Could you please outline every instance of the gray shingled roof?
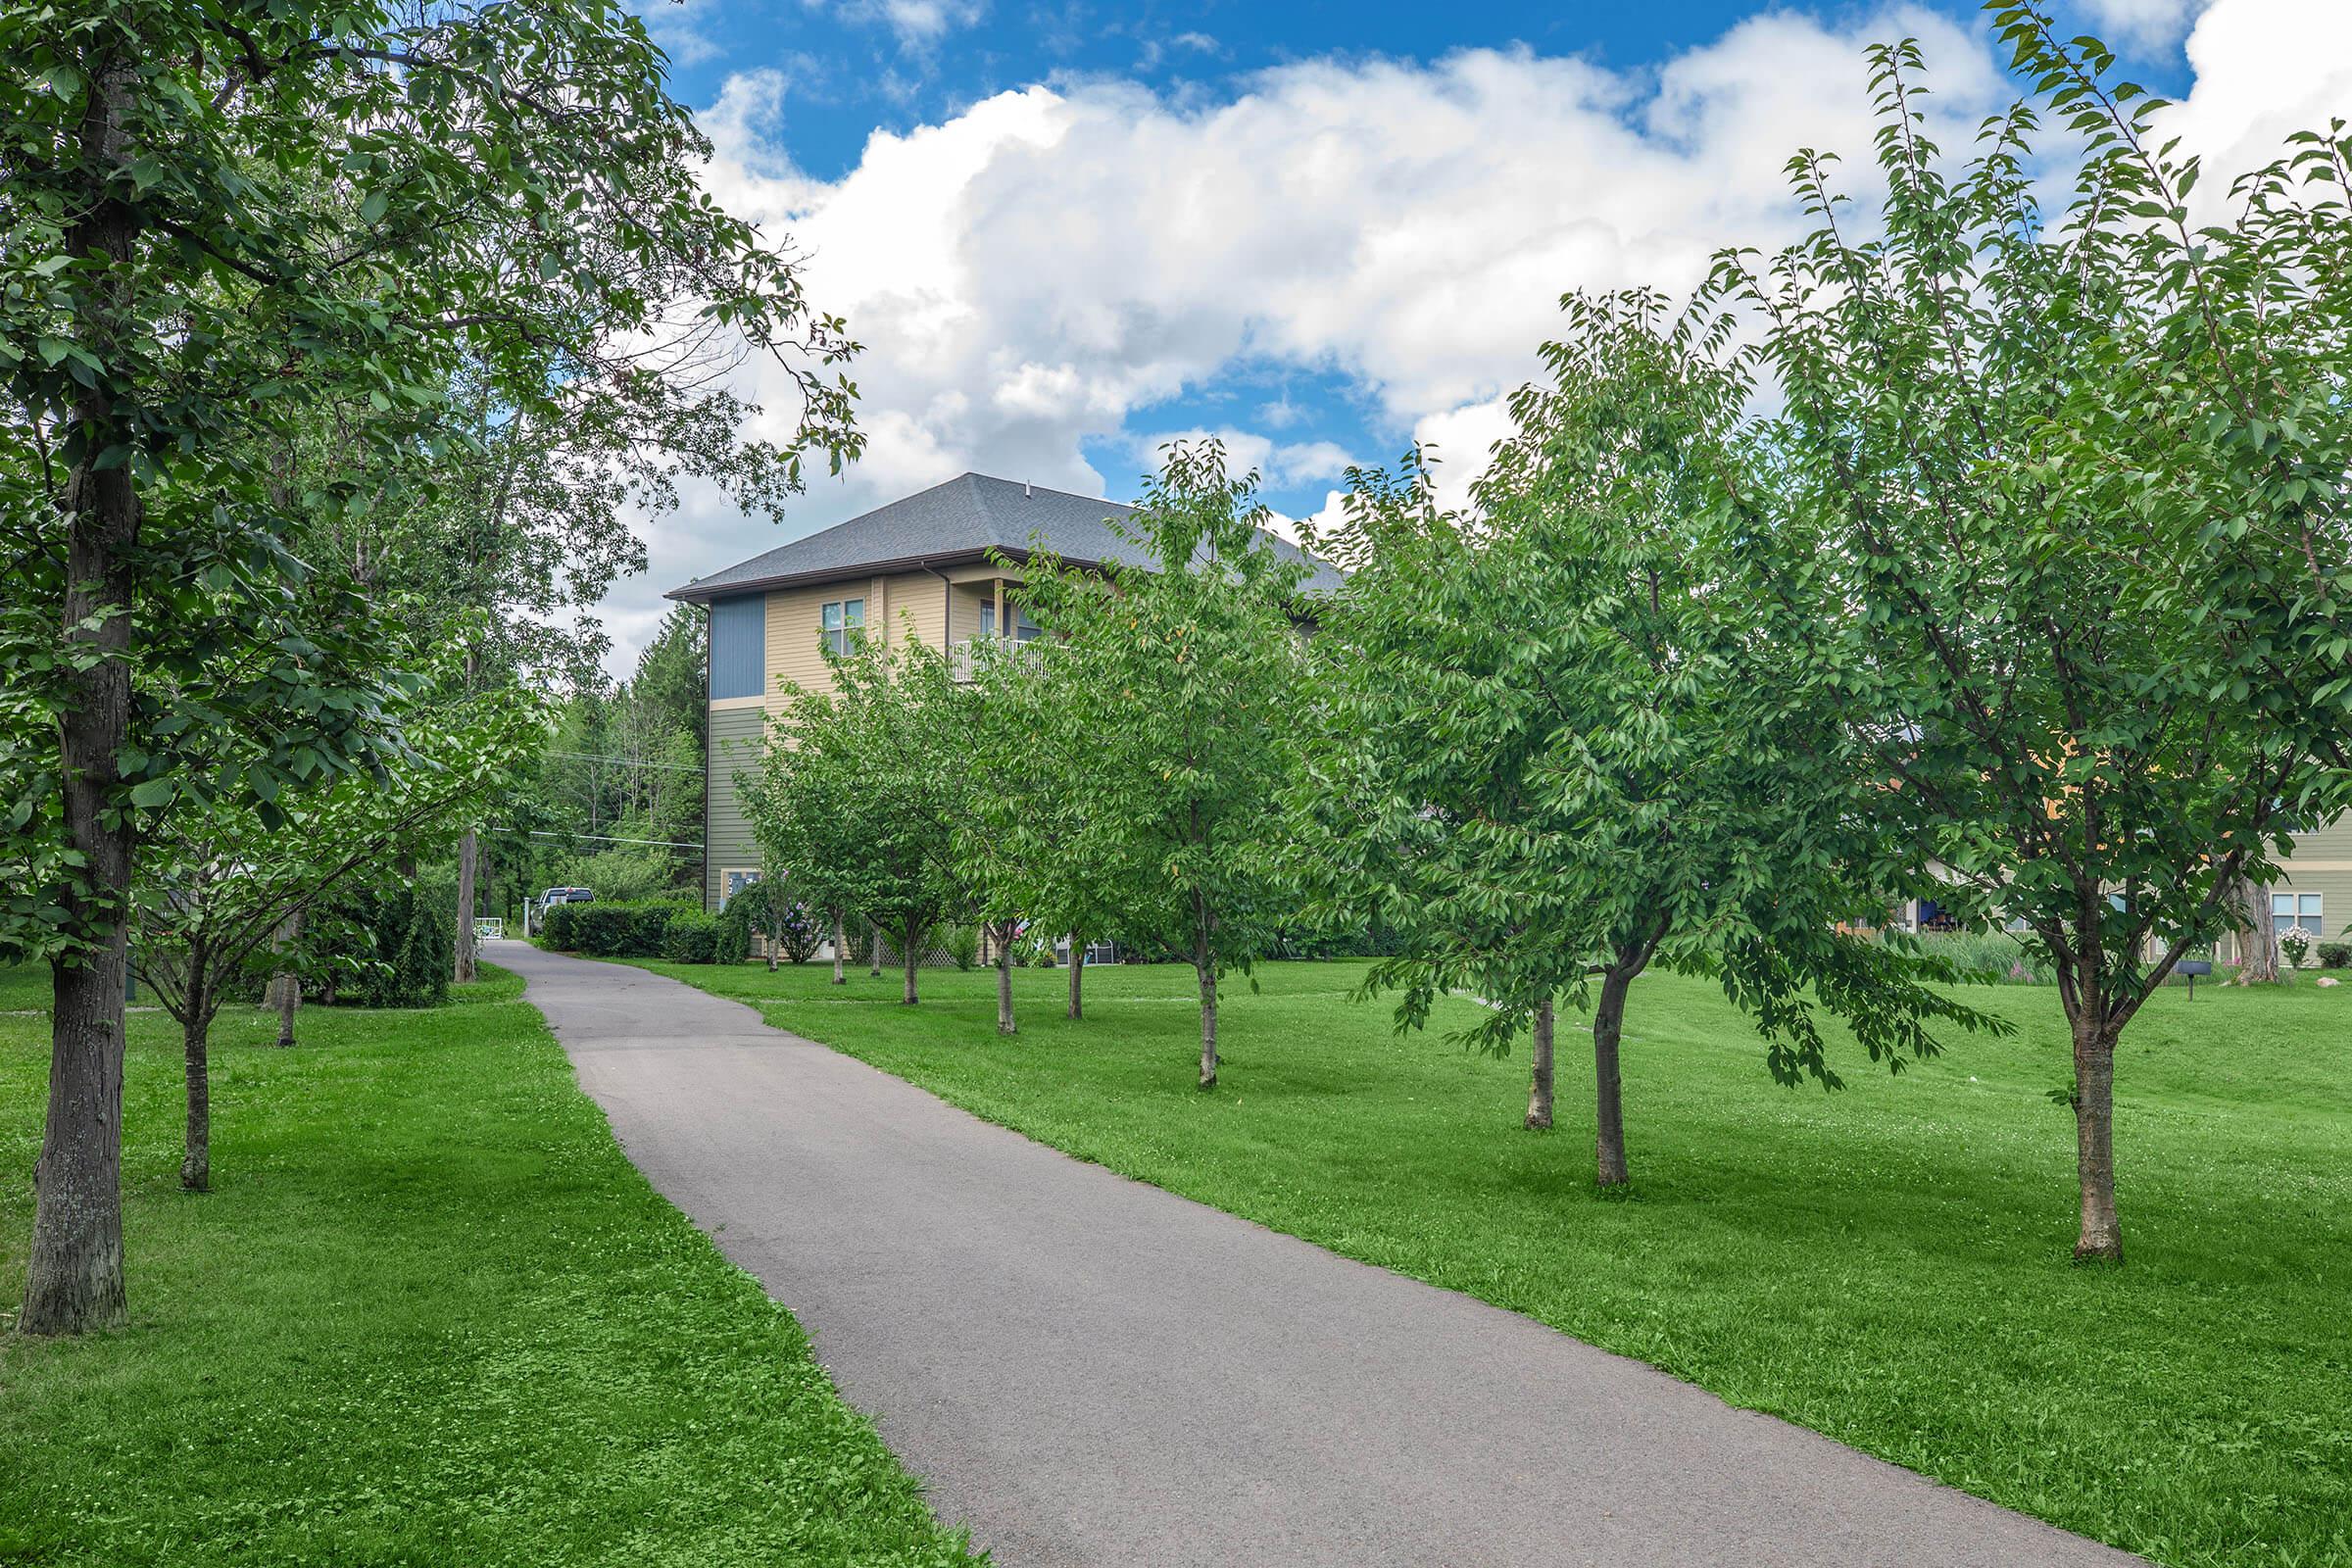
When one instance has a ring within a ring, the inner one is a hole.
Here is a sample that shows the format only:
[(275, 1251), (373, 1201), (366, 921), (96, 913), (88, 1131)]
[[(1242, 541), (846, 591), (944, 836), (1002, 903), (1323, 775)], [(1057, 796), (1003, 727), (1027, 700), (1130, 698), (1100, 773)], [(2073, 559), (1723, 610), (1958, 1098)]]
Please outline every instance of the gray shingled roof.
[[(1147, 564), (1143, 553), (1113, 530), (1107, 519), (1129, 516), (1134, 508), (966, 471), (956, 478), (674, 589), (665, 597), (704, 602), (743, 591), (910, 566), (983, 558), (992, 549), (1017, 558), (1030, 552), (1033, 538), (1066, 561), (1093, 564)], [(1306, 592), (1336, 589), (1343, 579), (1330, 565), (1315, 561)], [(1287, 556), (1305, 559), (1288, 542), (1269, 536), (1276, 549)]]

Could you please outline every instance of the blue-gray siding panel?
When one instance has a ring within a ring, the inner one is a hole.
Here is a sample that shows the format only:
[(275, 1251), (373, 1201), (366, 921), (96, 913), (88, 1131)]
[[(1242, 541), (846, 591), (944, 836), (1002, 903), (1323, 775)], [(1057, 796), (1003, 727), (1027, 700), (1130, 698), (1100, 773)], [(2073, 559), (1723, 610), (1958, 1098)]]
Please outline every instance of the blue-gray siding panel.
[(710, 608), (710, 696), (711, 700), (760, 696), (765, 688), (765, 594), (753, 594), (714, 602)]

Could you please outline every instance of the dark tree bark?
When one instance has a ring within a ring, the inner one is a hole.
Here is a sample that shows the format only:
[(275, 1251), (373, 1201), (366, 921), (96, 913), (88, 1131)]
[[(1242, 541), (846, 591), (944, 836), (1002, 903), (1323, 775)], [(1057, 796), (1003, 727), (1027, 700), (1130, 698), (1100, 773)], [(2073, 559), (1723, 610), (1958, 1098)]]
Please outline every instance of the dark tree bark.
[(870, 953), (871, 956), (870, 977), (879, 978), (882, 972), (883, 947), (883, 934), (879, 926), (875, 924), (871, 931)]
[(1639, 972), (1641, 965), (1620, 962), (1605, 969), (1593, 1018), (1593, 1044), (1596, 1089), (1596, 1125), (1595, 1140), (1596, 1181), (1601, 1188), (1623, 1188), (1630, 1181), (1624, 1135), (1621, 1090), (1620, 1052), (1624, 1006), (1631, 982)]
[(1553, 999), (1546, 994), (1539, 1003), (1533, 1022), (1531, 1092), (1524, 1125), (1531, 1130), (1549, 1130), (1553, 1125), (1554, 1057), (1555, 1019)]
[(1070, 953), (1066, 1016), (1072, 1020), (1079, 1020), (1083, 1017), (1082, 1006), (1083, 974), (1085, 966), (1085, 947), (1080, 933), (1073, 931), (1070, 935)]
[[(64, 827), (81, 861), (78, 881), (59, 890), (70, 928), (92, 936), (89, 947), (53, 964), (52, 1063), (21, 1329), (29, 1334), (62, 1334), (120, 1325), (126, 1319), (120, 1183), (127, 915), (135, 830), (122, 803), (118, 758), (126, 744), (130, 705), (128, 648), (140, 506), (128, 465), (95, 467), (101, 453), (127, 435), (108, 395), (94, 388), (81, 396), (70, 417), (75, 459), (66, 489), (68, 582), (62, 624), (65, 641), (96, 656), (88, 668), (68, 673), (73, 696), (60, 721)], [(110, 359), (122, 334), (137, 330), (129, 275), (138, 220), (131, 208), (99, 188), (67, 238), (68, 255), (106, 271), (105, 308), (86, 346)], [(109, 61), (99, 75), (79, 136), (88, 165), (109, 168), (127, 162), (124, 119), (136, 73), (128, 61)]]
[(477, 980), (477, 947), (474, 929), (478, 846), (477, 831), (468, 827), (460, 841), (458, 866), (457, 919), (454, 977), (456, 983), (466, 984)]
[(833, 928), (833, 945), (832, 985), (842, 985), (846, 983), (845, 963), (846, 944), (845, 922), (841, 914), (837, 911)]
[[(906, 934), (903, 952), (904, 975), (903, 1004), (915, 1005), (919, 1002), (917, 981), (918, 954), (917, 934), (910, 929)], [(880, 941), (878, 933), (876, 942), (877, 959), (879, 956)]]
[(1002, 1037), (1017, 1033), (1012, 995), (1012, 936), (1015, 925), (1010, 921), (997, 922), (993, 933), (996, 949), (995, 958), (998, 1009), (997, 1030)]
[(279, 977), (279, 992), (277, 1000), (279, 1021), (276, 1044), (279, 1049), (287, 1049), (296, 1045), (296, 1019), (301, 998), (301, 985), (299, 975), (289, 971)]
[(2096, 1006), (2084, 1006), (2073, 1022), (2079, 1178), (2081, 1208), (2079, 1238), (2073, 1253), (2078, 1261), (2122, 1262), (2120, 1224), (2116, 1202), (2112, 1140), (2115, 1029), (2105, 1025)]
[(182, 1022), (185, 1092), (185, 1123), (181, 1176), (182, 1190), (198, 1193), (210, 1192), (209, 1025), (211, 1020), (211, 1002), (203, 982), (195, 978), (195, 966), (192, 959), (190, 987), (186, 998), (187, 1012)]

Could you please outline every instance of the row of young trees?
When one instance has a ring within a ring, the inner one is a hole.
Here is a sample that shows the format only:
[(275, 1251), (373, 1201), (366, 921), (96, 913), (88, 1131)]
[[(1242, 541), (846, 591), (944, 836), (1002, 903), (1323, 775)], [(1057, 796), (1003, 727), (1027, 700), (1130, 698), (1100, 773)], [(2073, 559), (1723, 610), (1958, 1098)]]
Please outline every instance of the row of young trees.
[(1195, 965), (1200, 991), (1202, 1087), (1216, 1083), (1216, 986), (1287, 925), (1380, 926), (1396, 949), (1369, 977), (1412, 1026), (1447, 992), (1482, 1000), (1481, 1043), (1536, 1042), (1529, 1125), (1549, 1125), (1552, 1031), (1563, 1003), (1590, 1007), (1597, 1076), (1597, 1179), (1628, 1180), (1616, 1066), (1632, 980), (1653, 964), (1714, 977), (1757, 1024), (1774, 1077), (1837, 1086), (1817, 1015), (1841, 1018), (1871, 1059), (1898, 1068), (1958, 1029), (1999, 1027), (1936, 983), (1955, 977), (1884, 924), (1893, 900), (1931, 895), (1974, 927), (2009, 926), (2047, 956), (2071, 1038), (2082, 1259), (2121, 1260), (2112, 1137), (2117, 1042), (2180, 959), (2244, 920), (2243, 889), (2275, 880), (2291, 830), (2352, 805), (2352, 141), (2342, 124), (2301, 137), (2208, 207), (2197, 163), (2155, 139), (2159, 112), (2093, 40), (2062, 38), (2035, 4), (1988, 7), (2030, 93), (1954, 161), (1930, 139), (1920, 57), (1907, 42), (1871, 53), (1882, 205), (1863, 220), (1811, 152), (1788, 167), (1817, 229), (1777, 256), (1732, 253), (1683, 308), (1645, 290), (1566, 301), (1566, 327), (1464, 508), (1443, 507), (1424, 462), (1352, 475), (1341, 520), (1312, 541), (1349, 572), (1344, 588), (1310, 597), (1214, 446), (1175, 449), (1131, 527), (1152, 566), (1081, 572), (1045, 558), (1018, 564), (1041, 642), (988, 650), (964, 684), (945, 655), (905, 640), (837, 661), (833, 692), (796, 695), (753, 795), (768, 853), (837, 916), (869, 914), (912, 956), (926, 928), (963, 912), (1133, 942)]
[[(794, 258), (716, 207), (698, 183), (707, 145), (664, 86), (665, 63), (639, 20), (612, 0), (94, 0), (0, 13), (0, 523), (9, 590), (0, 602), (1, 957), (45, 959), (53, 968), (52, 1060), (22, 1331), (52, 1334), (121, 1323), (125, 1312), (120, 1187), (124, 985), (132, 930), (150, 918), (184, 951), (243, 944), (276, 906), (255, 893), (287, 845), (335, 846), (349, 830), (402, 863), (406, 852), (367, 825), (454, 811), (461, 906), (468, 903), (487, 766), (467, 733), (511, 761), (513, 690), (544, 671), (593, 662), (597, 648), (545, 627), (547, 610), (588, 598), (643, 558), (625, 523), (632, 508), (666, 505), (681, 474), (715, 479), (748, 505), (772, 509), (815, 453), (836, 464), (855, 453), (843, 323), (810, 308)], [(749, 410), (725, 385), (743, 353), (773, 357), (802, 400), (779, 446), (743, 439)], [(200, 921), (191, 899), (235, 894), (250, 912)]]

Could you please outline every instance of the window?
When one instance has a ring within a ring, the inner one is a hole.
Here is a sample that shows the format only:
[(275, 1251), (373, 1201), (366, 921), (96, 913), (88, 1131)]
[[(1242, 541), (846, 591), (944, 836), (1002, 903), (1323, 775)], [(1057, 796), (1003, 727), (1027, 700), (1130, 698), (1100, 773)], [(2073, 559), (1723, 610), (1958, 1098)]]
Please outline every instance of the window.
[(837, 657), (848, 654), (858, 634), (861, 633), (864, 626), (865, 601), (861, 598), (824, 603), (822, 607), (820, 622), (824, 646)]
[[(1031, 617), (1026, 609), (1015, 602), (1010, 609), (1015, 641), (1024, 643), (1033, 640), (1042, 634), (1041, 628)], [(996, 601), (983, 600), (980, 607), (980, 634), (984, 639), (997, 637), (999, 624)]]
[(2323, 897), (2320, 893), (2275, 893), (2271, 896), (2275, 930), (2281, 933), (2291, 928), (2301, 930), (2316, 943), (2322, 932)]
[(762, 873), (757, 869), (729, 869), (722, 871), (720, 894), (720, 907), (746, 887), (761, 880)]

